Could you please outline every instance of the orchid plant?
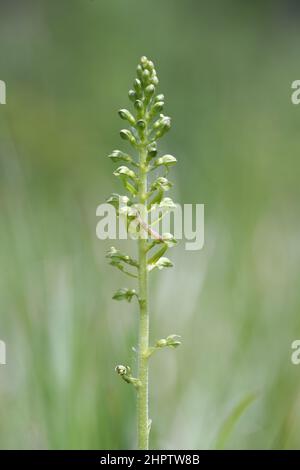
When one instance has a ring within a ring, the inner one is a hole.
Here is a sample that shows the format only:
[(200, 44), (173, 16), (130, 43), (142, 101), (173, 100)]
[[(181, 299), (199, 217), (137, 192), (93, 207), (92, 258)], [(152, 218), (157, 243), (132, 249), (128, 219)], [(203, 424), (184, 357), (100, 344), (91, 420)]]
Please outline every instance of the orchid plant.
[(169, 168), (177, 162), (173, 155), (159, 155), (157, 143), (171, 127), (171, 119), (162, 113), (164, 106), (164, 95), (157, 93), (158, 78), (153, 62), (143, 56), (137, 67), (137, 76), (128, 95), (134, 109), (133, 113), (126, 109), (119, 109), (119, 117), (129, 124), (129, 129), (121, 129), (120, 137), (131, 145), (132, 151), (128, 153), (115, 149), (109, 156), (112, 161), (120, 165), (113, 173), (122, 183), (128, 195), (112, 194), (106, 201), (115, 207), (119, 218), (125, 218), (126, 230), (137, 238), (139, 256), (135, 259), (112, 246), (106, 255), (112, 265), (127, 275), (137, 279), (138, 289), (121, 288), (114, 294), (113, 299), (120, 301), (124, 300), (130, 302), (135, 297), (139, 306), (138, 357), (138, 368), (136, 376), (133, 376), (130, 366), (116, 365), (116, 371), (123, 380), (135, 388), (137, 396), (138, 449), (149, 449), (149, 438), (151, 423), (149, 418), (148, 389), (149, 360), (154, 352), (166, 347), (175, 348), (180, 345), (180, 337), (173, 334), (158, 340), (151, 346), (149, 342), (149, 275), (153, 270), (173, 267), (172, 263), (165, 255), (167, 249), (175, 245), (176, 241), (171, 233), (160, 233), (153, 228), (154, 223), (148, 223), (149, 214), (158, 209), (161, 214), (159, 220), (175, 206), (171, 198), (165, 196), (165, 192), (171, 188), (172, 184), (168, 179)]

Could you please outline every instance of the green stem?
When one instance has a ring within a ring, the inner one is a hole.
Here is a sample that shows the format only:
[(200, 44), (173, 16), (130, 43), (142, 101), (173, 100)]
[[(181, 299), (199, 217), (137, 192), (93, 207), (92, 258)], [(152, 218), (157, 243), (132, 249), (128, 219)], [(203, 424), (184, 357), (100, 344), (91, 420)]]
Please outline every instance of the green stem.
[[(147, 450), (149, 446), (149, 428), (148, 405), (148, 362), (149, 334), (148, 288), (147, 253), (147, 240), (141, 236), (139, 239), (139, 289), (140, 303), (139, 330), (138, 365), (138, 377), (140, 384), (137, 390), (137, 413), (138, 435), (138, 448), (142, 450)], [(139, 203), (145, 206), (147, 191), (147, 176), (146, 159), (147, 155), (145, 142), (143, 143), (140, 150), (140, 168)]]

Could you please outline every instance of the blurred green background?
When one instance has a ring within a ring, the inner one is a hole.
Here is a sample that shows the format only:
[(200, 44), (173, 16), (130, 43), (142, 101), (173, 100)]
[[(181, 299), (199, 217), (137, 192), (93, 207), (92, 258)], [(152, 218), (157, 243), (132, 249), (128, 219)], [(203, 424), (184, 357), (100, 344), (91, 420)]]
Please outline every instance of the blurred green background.
[[(131, 347), (136, 344), (137, 306), (111, 301), (114, 290), (129, 282), (107, 265), (104, 252), (110, 244), (96, 239), (96, 208), (111, 192), (121, 190), (106, 155), (114, 148), (125, 148), (117, 134), (122, 125), (116, 110), (128, 106), (127, 95), (141, 54), (154, 60), (160, 79), (160, 91), (166, 95), (166, 111), (173, 119), (172, 131), (162, 141), (161, 150), (175, 155), (179, 161), (170, 178), (176, 183), (171, 195), (179, 203), (205, 203), (205, 248), (198, 252), (185, 251), (183, 243), (169, 254), (176, 268), (153, 274), (151, 288), (151, 340), (176, 332), (183, 336), (183, 344), (177, 351), (163, 351), (152, 358), (151, 369), (150, 414), (153, 420), (151, 442), (152, 448), (213, 449), (220, 426), (236, 404), (248, 393), (258, 392), (258, 399), (245, 411), (225, 446), (233, 449), (274, 448), (300, 448), (300, 367), (290, 364), (291, 342), (300, 337), (299, 156), (300, 108), (291, 104), (291, 82), (299, 78), (299, 33), (300, 11), (297, 1), (243, 1), (117, 0), (0, 0), (0, 78), (7, 84), (7, 105), (0, 105), (0, 201), (1, 219), (0, 242), (0, 337), (7, 345), (7, 366), (0, 366), (0, 448), (109, 449), (135, 448), (135, 392), (115, 375), (114, 366), (119, 363), (136, 365)], [(128, 241), (128, 248), (134, 254), (135, 243)]]

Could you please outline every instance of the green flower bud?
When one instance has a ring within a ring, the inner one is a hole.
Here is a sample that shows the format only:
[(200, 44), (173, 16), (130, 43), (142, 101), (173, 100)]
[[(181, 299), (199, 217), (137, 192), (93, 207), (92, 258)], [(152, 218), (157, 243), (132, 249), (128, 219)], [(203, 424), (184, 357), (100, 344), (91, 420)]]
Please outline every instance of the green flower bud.
[(126, 300), (130, 303), (133, 297), (133, 296), (137, 296), (135, 289), (121, 288), (114, 294), (112, 298), (115, 300), (121, 301), (122, 300)]
[(149, 161), (157, 155), (157, 146), (155, 142), (153, 142), (147, 146), (147, 160)]
[(124, 161), (130, 163), (132, 162), (132, 158), (127, 154), (119, 150), (113, 150), (113, 151), (108, 157), (114, 162)]
[(178, 335), (170, 335), (165, 339), (161, 339), (157, 341), (156, 340), (155, 347), (158, 348), (162, 348), (167, 346), (168, 347), (175, 348), (182, 344), (181, 343), (180, 340), (179, 342), (180, 336)]
[(164, 115), (162, 114), (160, 114), (160, 117), (155, 121), (153, 125), (153, 129), (158, 129), (162, 126), (163, 120)]
[(164, 101), (164, 95), (162, 94), (160, 94), (156, 96), (154, 100), (156, 102)]
[(138, 267), (138, 262), (130, 257), (130, 256), (124, 254), (112, 246), (107, 252), (106, 254), (106, 258), (117, 261), (118, 262), (122, 262), (135, 267)]
[(171, 127), (171, 121), (170, 117), (164, 116), (162, 116), (154, 125), (153, 127), (158, 129), (155, 135), (155, 139), (162, 137)]
[(139, 111), (143, 110), (143, 102), (140, 100), (136, 100), (134, 103), (134, 107)]
[(164, 268), (166, 268), (173, 267), (173, 263), (166, 257), (161, 257), (158, 261), (153, 264), (149, 264), (148, 266), (148, 270), (151, 271), (156, 268), (160, 270)]
[(119, 375), (123, 376), (127, 374), (128, 372), (128, 368), (125, 366), (121, 365), (117, 365), (115, 368), (115, 370)]
[(176, 245), (177, 243), (177, 241), (172, 234), (168, 233), (164, 233), (162, 236), (163, 242), (170, 248)]
[(116, 371), (118, 375), (120, 375), (125, 382), (129, 384), (132, 384), (135, 388), (139, 388), (141, 385), (141, 383), (139, 379), (132, 377), (131, 370), (129, 366), (118, 365), (115, 367), (115, 371)]
[(173, 263), (166, 257), (161, 257), (156, 264), (156, 267), (159, 269), (161, 269), (165, 267), (173, 267)]
[(141, 65), (139, 64), (137, 67), (137, 75), (140, 80), (142, 79), (142, 74), (143, 70)]
[(154, 69), (154, 64), (150, 59), (147, 64), (148, 69), (151, 71), (155, 70)]
[(131, 124), (134, 125), (135, 123), (135, 119), (131, 113), (126, 109), (120, 109), (118, 112), (118, 113), (121, 118), (121, 119), (126, 120)]
[(141, 96), (142, 90), (142, 86), (141, 82), (137, 77), (134, 81), (133, 86), (137, 95), (137, 96)]
[(181, 341), (179, 341), (179, 338), (182, 338), (178, 335), (171, 335), (166, 338), (167, 344), (167, 346), (174, 348), (175, 348), (181, 345)]
[(150, 189), (153, 190), (160, 189), (164, 191), (168, 191), (172, 186), (172, 184), (167, 178), (163, 177), (158, 177), (152, 184)]
[(128, 218), (132, 219), (136, 218), (136, 209), (124, 205), (120, 208), (119, 213), (121, 215), (123, 215), (127, 217)]
[(166, 116), (162, 114), (160, 114), (160, 116), (158, 120), (153, 124), (153, 129), (160, 129), (166, 126), (171, 126), (171, 121), (170, 117)]
[(153, 84), (151, 84), (147, 86), (145, 90), (145, 95), (148, 97), (154, 96), (153, 95), (155, 91), (155, 88)]
[(159, 82), (159, 81), (156, 75), (152, 77), (151, 80), (152, 84), (155, 86), (157, 86)]
[(146, 125), (146, 122), (143, 120), (138, 120), (136, 124), (139, 129), (141, 130), (145, 129)]
[(176, 208), (176, 205), (171, 198), (167, 197), (166, 197), (164, 198), (163, 198), (159, 205), (159, 208), (168, 209)]
[(120, 135), (123, 140), (127, 140), (128, 141), (133, 145), (135, 146), (137, 143), (135, 138), (131, 132), (132, 131), (130, 131), (126, 129), (122, 129), (120, 132)]
[(159, 348), (167, 346), (167, 340), (165, 339), (161, 339), (156, 342), (156, 347), (160, 347)]
[(129, 89), (128, 95), (130, 100), (134, 102), (137, 98), (137, 95), (135, 91), (131, 89), (130, 91)]
[(126, 206), (130, 204), (132, 204), (131, 203), (130, 199), (126, 196), (122, 196), (116, 193), (112, 193), (110, 197), (106, 199), (106, 202), (112, 205), (113, 206), (118, 210), (120, 206)]
[(150, 113), (150, 117), (152, 117), (154, 116), (162, 111), (164, 106), (164, 102), (162, 101), (157, 101), (152, 107)]
[(143, 82), (147, 84), (150, 78), (150, 73), (146, 68), (143, 72), (142, 76)]
[(155, 167), (163, 165), (167, 166), (171, 166), (175, 164), (176, 164), (177, 161), (175, 157), (171, 155), (164, 155), (156, 160), (154, 164)]
[(145, 68), (147, 66), (148, 60), (146, 56), (142, 56), (140, 60), (142, 67)]
[(170, 126), (167, 126), (163, 127), (164, 128), (158, 130), (155, 136), (156, 139), (161, 138), (170, 128)]
[(134, 171), (129, 169), (127, 166), (120, 166), (113, 172), (114, 176), (125, 176), (130, 178), (134, 180), (137, 180), (137, 177)]

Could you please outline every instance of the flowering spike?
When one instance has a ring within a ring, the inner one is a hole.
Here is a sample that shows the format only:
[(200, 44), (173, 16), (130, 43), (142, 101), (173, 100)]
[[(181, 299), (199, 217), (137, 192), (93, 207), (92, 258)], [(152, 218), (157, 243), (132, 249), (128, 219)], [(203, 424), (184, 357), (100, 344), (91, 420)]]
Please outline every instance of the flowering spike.
[[(114, 247), (110, 248), (107, 254), (110, 264), (129, 276), (138, 278), (138, 291), (130, 288), (121, 288), (112, 296), (116, 300), (126, 300), (130, 302), (135, 295), (137, 297), (140, 311), (137, 378), (133, 377), (129, 366), (118, 365), (115, 370), (126, 382), (134, 385), (137, 391), (138, 437), (138, 449), (148, 449), (149, 442), (150, 422), (148, 415), (148, 360), (153, 351), (165, 347), (176, 348), (180, 343), (177, 335), (171, 335), (164, 339), (158, 340), (153, 348), (149, 347), (149, 315), (148, 276), (150, 272), (173, 266), (172, 262), (165, 256), (165, 252), (177, 243), (172, 234), (168, 233), (159, 234), (148, 224), (147, 217), (149, 211), (156, 208), (164, 214), (176, 207), (171, 198), (164, 197), (164, 193), (170, 189), (172, 185), (164, 175), (156, 174), (152, 181), (148, 181), (149, 172), (153, 170), (157, 172), (163, 170), (168, 171), (170, 167), (176, 163), (176, 158), (169, 154), (161, 156), (158, 154), (157, 141), (171, 128), (171, 118), (162, 114), (165, 100), (162, 93), (157, 94), (158, 79), (154, 63), (145, 56), (142, 56), (136, 70), (137, 77), (133, 80), (133, 88), (129, 91), (128, 95), (132, 105), (133, 113), (124, 108), (119, 110), (119, 116), (130, 124), (130, 129), (121, 129), (120, 134), (121, 138), (131, 144), (138, 155), (138, 163), (131, 156), (119, 150), (114, 150), (109, 156), (113, 162), (122, 164), (112, 173), (121, 180), (130, 197), (112, 194), (107, 201), (116, 207), (118, 215), (126, 218), (126, 225), (128, 232), (138, 240), (138, 260), (122, 253)], [(137, 173), (122, 163), (138, 168)], [(148, 254), (152, 248), (157, 250), (154, 254)], [(127, 270), (127, 266), (131, 270), (136, 269), (137, 274)]]

